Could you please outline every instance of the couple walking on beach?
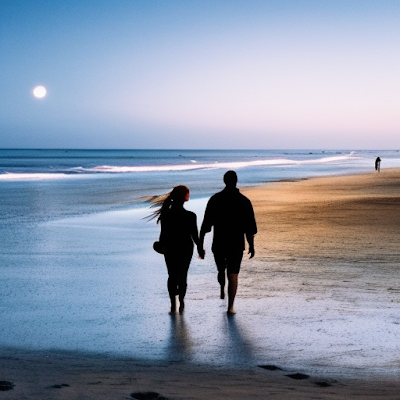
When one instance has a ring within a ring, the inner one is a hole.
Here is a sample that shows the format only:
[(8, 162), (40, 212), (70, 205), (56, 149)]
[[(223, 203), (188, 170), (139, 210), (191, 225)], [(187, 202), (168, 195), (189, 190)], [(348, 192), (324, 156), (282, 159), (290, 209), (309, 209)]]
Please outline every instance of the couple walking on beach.
[(227, 171), (224, 176), (225, 188), (211, 197), (207, 205), (199, 236), (198, 231), (196, 214), (184, 208), (184, 203), (189, 200), (189, 189), (184, 185), (176, 186), (162, 202), (158, 210), (153, 214), (161, 224), (161, 232), (158, 244), (164, 256), (168, 272), (168, 290), (171, 303), (171, 313), (176, 313), (176, 297), (179, 297), (179, 312), (182, 313), (184, 309), (184, 302), (187, 286), (187, 275), (195, 244), (200, 258), (204, 260), (205, 252), (203, 245), (205, 235), (213, 229), (213, 237), (212, 250), (218, 271), (218, 281), (220, 285), (220, 297), (224, 300), (225, 294), (226, 274), (228, 278), (228, 314), (235, 314), (233, 307), (238, 284), (238, 276), (245, 247), (245, 237), (248, 243), (250, 258), (254, 257), (254, 236), (257, 232), (253, 208), (249, 199), (240, 193), (236, 187), (237, 181), (237, 175), (235, 171)]

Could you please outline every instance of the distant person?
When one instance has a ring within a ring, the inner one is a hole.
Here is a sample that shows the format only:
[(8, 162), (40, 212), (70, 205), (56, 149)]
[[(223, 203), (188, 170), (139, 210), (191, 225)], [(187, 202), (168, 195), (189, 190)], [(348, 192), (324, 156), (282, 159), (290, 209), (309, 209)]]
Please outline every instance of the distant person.
[(380, 157), (377, 157), (375, 161), (375, 170), (379, 172), (380, 172), (380, 165), (381, 161)]
[(189, 200), (190, 192), (186, 186), (181, 185), (175, 187), (161, 203), (161, 206), (151, 215), (161, 223), (161, 231), (159, 244), (164, 255), (165, 260), (168, 272), (168, 281), (167, 285), (171, 304), (170, 313), (176, 313), (176, 296), (179, 296), (179, 312), (182, 313), (184, 309), (184, 300), (187, 288), (187, 276), (190, 263), (193, 255), (194, 243), (196, 244), (200, 258), (204, 258), (204, 252), (199, 240), (196, 214), (184, 208), (184, 203)]
[(257, 232), (256, 222), (252, 205), (249, 199), (240, 193), (236, 187), (237, 181), (237, 175), (235, 171), (227, 171), (224, 176), (224, 182), (226, 186), (222, 191), (213, 195), (208, 202), (200, 232), (200, 243), (203, 248), (205, 234), (213, 229), (213, 238), (212, 249), (215, 261), (218, 271), (218, 281), (220, 285), (220, 296), (222, 300), (225, 296), (225, 270), (228, 278), (228, 314), (234, 314), (235, 312), (233, 307), (238, 285), (238, 276), (245, 247), (245, 237), (248, 243), (250, 258), (253, 258), (255, 253), (254, 246), (254, 236)]

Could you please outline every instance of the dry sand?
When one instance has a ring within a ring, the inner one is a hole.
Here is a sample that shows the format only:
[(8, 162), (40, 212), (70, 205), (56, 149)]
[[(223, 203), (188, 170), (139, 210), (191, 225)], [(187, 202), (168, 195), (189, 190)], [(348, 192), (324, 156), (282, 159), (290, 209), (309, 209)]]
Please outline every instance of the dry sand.
[(387, 170), (380, 173), (373, 174), (311, 179), (297, 182), (282, 182), (248, 190), (247, 194), (251, 199), (256, 211), (259, 230), (257, 242), (258, 255), (263, 256), (305, 258), (303, 257), (342, 259), (349, 261), (367, 259), (371, 261), (398, 262), (400, 253), (399, 243), (400, 223), (400, 172), (396, 170)]
[[(306, 291), (311, 302), (327, 290), (344, 301), (352, 297), (363, 298), (367, 304), (373, 304), (374, 300), (392, 304), (395, 325), (400, 323), (399, 247), (400, 227), (400, 170), (386, 170), (378, 174), (318, 178), (295, 182), (281, 182), (243, 191), (253, 201), (259, 229), (256, 239), (256, 251), (255, 270), (241, 274), (242, 298), (249, 297), (256, 286), (267, 286), (270, 297), (283, 295), (288, 291)], [(146, 392), (155, 392), (169, 399), (346, 399), (356, 397), (364, 399), (400, 399), (400, 363), (399, 338), (393, 345), (394, 353), (389, 363), (390, 372), (379, 377), (356, 374), (343, 375), (340, 379), (312, 375), (306, 379), (298, 380), (286, 376), (297, 371), (270, 370), (257, 367), (237, 370), (176, 363), (147, 363), (77, 354), (54, 352), (26, 352), (10, 349), (3, 350), (0, 357), (0, 381), (14, 382), (14, 389), (1, 392), (0, 398), (8, 399), (132, 399), (131, 393), (143, 393), (135, 398), (158, 398), (142, 395)], [(269, 287), (259, 278), (258, 269), (267, 263), (271, 277), (285, 275), (281, 285), (276, 284), (279, 280), (274, 280), (274, 287)], [(343, 361), (346, 367), (346, 356), (335, 363)]]

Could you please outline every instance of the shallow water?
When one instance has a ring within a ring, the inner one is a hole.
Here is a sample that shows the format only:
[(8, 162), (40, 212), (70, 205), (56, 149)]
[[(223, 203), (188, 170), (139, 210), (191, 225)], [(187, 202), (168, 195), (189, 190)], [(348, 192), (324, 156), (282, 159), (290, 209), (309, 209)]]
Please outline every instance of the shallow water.
[[(244, 260), (236, 306), (238, 314), (231, 318), (226, 315), (226, 301), (218, 298), (219, 290), (210, 249), (210, 234), (206, 238), (207, 255), (205, 261), (194, 257), (190, 269), (185, 314), (173, 316), (168, 314), (169, 304), (166, 286), (167, 275), (163, 257), (154, 252), (149, 245), (157, 238), (159, 227), (142, 219), (149, 211), (141, 208), (42, 222), (34, 226), (28, 225), (18, 238), (10, 238), (2, 253), (1, 302), (1, 346), (5, 348), (75, 350), (128, 357), (136, 359), (175, 362), (191, 362), (219, 366), (242, 367), (274, 363), (282, 368), (302, 370), (319, 374), (363, 373), (367, 369), (370, 376), (398, 374), (399, 368), (392, 356), (399, 351), (400, 315), (390, 303), (390, 292), (371, 298), (365, 291), (354, 288), (326, 289), (327, 279), (324, 274), (329, 266), (296, 265), (274, 260)], [(204, 212), (205, 200), (191, 200), (186, 206), (201, 216)], [(308, 269), (307, 275), (299, 276), (295, 268)], [(300, 290), (301, 279), (308, 281), (306, 290)], [(343, 271), (353, 272), (350, 266), (343, 266)]]

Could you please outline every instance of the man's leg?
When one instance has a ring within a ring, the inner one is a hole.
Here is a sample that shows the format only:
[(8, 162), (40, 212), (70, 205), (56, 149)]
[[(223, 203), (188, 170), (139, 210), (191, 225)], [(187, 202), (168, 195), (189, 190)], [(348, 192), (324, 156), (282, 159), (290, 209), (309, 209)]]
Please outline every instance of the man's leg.
[(223, 299), (225, 298), (225, 285), (226, 283), (225, 272), (227, 264), (226, 263), (226, 259), (224, 255), (214, 253), (214, 257), (218, 272), (218, 274), (217, 278), (220, 285), (220, 298)]
[(220, 285), (220, 298), (223, 299), (225, 298), (225, 284), (226, 280), (225, 277), (225, 269), (223, 270), (218, 272), (218, 281)]
[(228, 308), (227, 312), (230, 314), (235, 314), (234, 308), (233, 307), (236, 294), (238, 285), (238, 274), (228, 274)]
[(233, 307), (235, 298), (237, 292), (238, 284), (238, 277), (240, 270), (241, 263), (243, 255), (243, 251), (239, 251), (229, 255), (227, 258), (227, 264), (228, 286), (228, 311), (227, 309), (228, 314), (236, 314)]

